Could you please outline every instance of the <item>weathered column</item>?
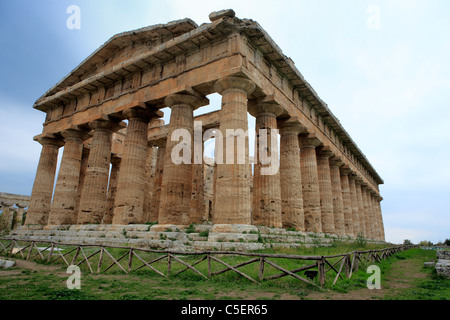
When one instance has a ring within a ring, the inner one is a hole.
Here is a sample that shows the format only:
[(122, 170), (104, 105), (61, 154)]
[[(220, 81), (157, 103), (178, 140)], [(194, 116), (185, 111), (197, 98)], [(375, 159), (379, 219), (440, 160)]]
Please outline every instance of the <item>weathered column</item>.
[(157, 220), (152, 221), (150, 219), (149, 221), (151, 208), (154, 204), (152, 203), (154, 182), (156, 167), (157, 153), (158, 151), (156, 146), (149, 144), (147, 151), (145, 177), (144, 207), (143, 205), (143, 209), (145, 218), (145, 222), (153, 222)]
[(348, 177), (349, 177), (349, 186), (352, 209), (352, 210), (353, 232), (355, 237), (362, 235), (360, 224), (360, 218), (358, 201), (356, 191), (356, 186), (355, 182), (356, 178), (357, 178), (355, 173), (351, 173)]
[(305, 225), (305, 231), (310, 232), (322, 232), (320, 194), (318, 172), (316, 153), (315, 148), (321, 145), (321, 141), (313, 135), (300, 135), (299, 141), (300, 147), (300, 161), (301, 167), (302, 187), (304, 207)]
[(86, 143), (83, 148), (82, 155), (80, 173), (79, 181), (77, 191), (77, 200), (76, 211), (78, 212), (79, 210), (82, 192), (88, 166), (88, 161), (90, 149), (86, 148)]
[(333, 196), (331, 179), (330, 164), (330, 159), (333, 155), (333, 154), (328, 147), (317, 148), (316, 152), (318, 168), (319, 188), (320, 192), (321, 204), (321, 216), (322, 232), (329, 234), (335, 234), (335, 228), (333, 212)]
[(360, 221), (360, 228), (361, 232), (364, 237), (367, 237), (366, 223), (363, 200), (362, 192), (361, 187), (363, 180), (359, 178), (358, 177), (355, 181), (356, 192), (358, 205), (358, 209)]
[(24, 216), (25, 212), (25, 208), (23, 205), (17, 204), (15, 205), (19, 208), (18, 209), (14, 218), (13, 229), (17, 229), (21, 226), (22, 226)]
[(345, 235), (352, 237), (354, 236), (353, 223), (353, 216), (351, 199), (348, 174), (349, 175), (351, 171), (348, 167), (348, 166), (341, 167), (341, 184), (343, 199), (344, 216), (345, 230)]
[(143, 211), (143, 206), (145, 187), (145, 166), (148, 143), (147, 145), (148, 124), (151, 118), (157, 116), (161, 116), (161, 113), (148, 109), (143, 106), (138, 108), (128, 109), (123, 112), (124, 117), (128, 119), (128, 125), (124, 143), (122, 159), (119, 173), (113, 220), (113, 224), (122, 225), (144, 223), (145, 219)]
[(302, 188), (302, 184), (300, 164), (299, 134), (303, 132), (304, 128), (298, 121), (298, 119), (293, 119), (279, 123), (280, 132), (280, 172), (281, 192), (281, 207), (283, 228), (294, 228), (299, 231), (305, 231)]
[(69, 129), (62, 132), (65, 142), (63, 156), (61, 162), (54, 194), (53, 202), (51, 207), (48, 224), (51, 225), (72, 225), (77, 223), (77, 215), (78, 213), (76, 209), (77, 203), (77, 193), (79, 182), (81, 166), (81, 162), (83, 147), (83, 141), (87, 139), (89, 136), (86, 132), (75, 129)]
[(49, 213), (50, 211), (54, 185), (56, 169), (58, 160), (58, 150), (63, 144), (63, 140), (52, 137), (40, 137), (36, 140), (42, 145), (42, 149), (34, 183), (31, 196), (28, 212), (27, 212), (25, 224), (28, 225), (47, 225)]
[(119, 171), (120, 169), (121, 158), (112, 155), (111, 160), (111, 168), (107, 196), (107, 200), (106, 211), (103, 217), (102, 224), (112, 224), (113, 217), (114, 211), (114, 206), (117, 189)]
[(334, 157), (330, 159), (330, 172), (332, 189), (333, 199), (333, 211), (335, 230), (335, 234), (342, 236), (346, 235), (345, 228), (344, 207), (343, 200), (343, 196), (341, 184), (341, 176), (340, 169), (344, 164), (342, 160), (338, 157)]
[(361, 186), (364, 211), (364, 216), (366, 228), (366, 237), (368, 238), (372, 238), (373, 236), (372, 226), (373, 226), (372, 222), (372, 218), (370, 212), (369, 213), (368, 198), (368, 187), (366, 183), (363, 183)]
[(149, 213), (150, 211), (149, 217), (146, 219), (151, 222), (158, 222), (159, 218), (159, 211), (161, 195), (161, 191), (162, 181), (164, 169), (164, 164), (166, 152), (166, 141), (160, 141), (157, 145), (158, 149), (157, 150), (157, 155), (155, 173), (154, 181), (153, 186), (153, 191), (151, 203)]
[[(215, 202), (214, 225), (221, 225), (226, 224), (233, 225), (251, 225), (251, 205), (249, 176), (251, 173), (249, 169), (248, 130), (247, 105), (248, 95), (252, 93), (256, 88), (254, 83), (246, 78), (232, 77), (227, 77), (217, 81), (214, 86), (216, 91), (222, 95), (222, 103), (220, 131), (225, 139), (223, 156), (225, 157), (217, 164), (217, 174)], [(214, 231), (218, 232), (233, 229), (228, 227), (216, 226)]]
[(86, 175), (82, 190), (80, 202), (80, 207), (78, 213), (78, 224), (97, 224), (101, 223), (106, 212), (108, 183), (110, 171), (111, 157), (112, 136), (113, 132), (119, 129), (120, 125), (115, 122), (107, 120), (95, 120), (88, 125), (93, 129), (93, 137), (87, 165)]
[(192, 188), (190, 204), (190, 223), (200, 224), (205, 222), (205, 211), (204, 188), (204, 163), (200, 164), (192, 164)]
[[(162, 181), (161, 197), (159, 213), (159, 225), (187, 225), (191, 222), (189, 217), (192, 186), (192, 165), (194, 145), (194, 125), (193, 114), (194, 110), (203, 105), (204, 100), (196, 96), (189, 94), (175, 94), (165, 98), (165, 105), (171, 108), (171, 115), (168, 130), (164, 168), (164, 173)], [(184, 130), (186, 135), (181, 138), (184, 141), (180, 143), (176, 134), (176, 141), (172, 141), (174, 132), (180, 129)], [(174, 148), (181, 144), (184, 146), (182, 153)]]
[(373, 238), (379, 240), (380, 238), (379, 225), (379, 221), (377, 212), (375, 206), (375, 199), (376, 193), (375, 191), (371, 189), (369, 192), (369, 195), (370, 209), (373, 219)]
[(253, 190), (254, 204), (252, 222), (253, 225), (263, 225), (274, 228), (282, 228), (281, 205), (281, 197), (279, 163), (278, 140), (278, 134), (275, 135), (276, 139), (272, 139), (272, 135), (277, 131), (277, 118), (283, 111), (279, 105), (274, 103), (255, 103), (249, 107), (249, 113), (253, 115), (256, 119), (255, 160), (255, 169), (253, 179)]
[(385, 235), (383, 218), (382, 214), (381, 205), (381, 201), (383, 201), (383, 198), (380, 196), (379, 195), (376, 199), (376, 206), (379, 217), (380, 225), (380, 240), (385, 241)]

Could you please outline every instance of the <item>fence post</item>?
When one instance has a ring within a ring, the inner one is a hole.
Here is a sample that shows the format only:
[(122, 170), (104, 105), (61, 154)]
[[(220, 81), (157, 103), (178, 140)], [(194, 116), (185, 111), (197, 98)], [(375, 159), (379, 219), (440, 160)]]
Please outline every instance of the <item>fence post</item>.
[(318, 260), (318, 266), (319, 284), (322, 286), (326, 285), (325, 284), (325, 258), (322, 256), (320, 260)]
[(260, 257), (259, 274), (259, 280), (261, 283), (264, 279), (264, 258), (262, 257)]

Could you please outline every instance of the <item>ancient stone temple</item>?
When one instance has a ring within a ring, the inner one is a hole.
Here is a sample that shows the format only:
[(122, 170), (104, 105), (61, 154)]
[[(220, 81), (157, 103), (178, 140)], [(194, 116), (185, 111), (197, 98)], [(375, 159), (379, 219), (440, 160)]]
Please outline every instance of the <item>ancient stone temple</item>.
[[(43, 145), (25, 224), (36, 229), (53, 229), (57, 226), (108, 225), (119, 226), (153, 224), (149, 231), (162, 231), (171, 228), (184, 228), (192, 224), (211, 226), (211, 233), (251, 233), (261, 226), (350, 237), (361, 235), (369, 239), (384, 240), (379, 188), (383, 181), (328, 107), (305, 80), (291, 59), (286, 56), (257, 22), (236, 17), (231, 9), (210, 14), (210, 23), (199, 26), (189, 19), (144, 28), (116, 35), (93, 53), (68, 75), (35, 102), (34, 108), (46, 113), (43, 132), (33, 139)], [(268, 140), (270, 144), (262, 149), (276, 156), (278, 170), (270, 174), (262, 174), (267, 167), (256, 152), (254, 164), (250, 162), (248, 135), (243, 138), (243, 150), (217, 139), (219, 132), (225, 139), (235, 139), (229, 132), (248, 131), (248, 112), (256, 119), (256, 146)], [(206, 164), (202, 157), (202, 144), (188, 143), (199, 137), (201, 142), (216, 137), (216, 162)], [(208, 106), (210, 94), (220, 94), (222, 101), (221, 110), (194, 117), (194, 111)], [(179, 130), (189, 134), (191, 141), (183, 141), (183, 154), (188, 149), (191, 162), (175, 162), (173, 155), (180, 150)], [(170, 121), (166, 124), (161, 119), (165, 108), (171, 108)], [(56, 172), (58, 152), (64, 146), (59, 172)], [(279, 134), (278, 139), (270, 140), (271, 131)]]

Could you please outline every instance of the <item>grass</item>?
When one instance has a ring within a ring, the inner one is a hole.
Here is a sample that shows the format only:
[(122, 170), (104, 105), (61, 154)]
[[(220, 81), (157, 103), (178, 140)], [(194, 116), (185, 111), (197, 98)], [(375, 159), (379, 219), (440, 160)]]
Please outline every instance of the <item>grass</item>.
[[(82, 273), (81, 290), (68, 290), (66, 286), (67, 274), (64, 266), (39, 262), (38, 267), (39, 271), (26, 269), (16, 269), (21, 272), (3, 278), (0, 270), (0, 300), (31, 300), (35, 299), (64, 300), (173, 300), (204, 299), (208, 300), (233, 299), (307, 299), (309, 294), (327, 291), (342, 293), (365, 288), (368, 275), (363, 267), (349, 279), (339, 280), (335, 286), (331, 286), (335, 276), (334, 272), (327, 273), (326, 289), (318, 289), (291, 277), (286, 277), (271, 281), (266, 281), (261, 284), (254, 284), (232, 271), (215, 276), (211, 280), (206, 280), (191, 270), (185, 272), (175, 277), (164, 278), (147, 268), (138, 270), (129, 275), (123, 274), (119, 267), (114, 266), (104, 274), (90, 274), (85, 262), (81, 267)], [(409, 290), (390, 299), (450, 299), (449, 280), (439, 279), (429, 268), (421, 270), (427, 277), (418, 281), (414, 290)], [(364, 244), (364, 248), (358, 248), (358, 244), (335, 241), (331, 247), (308, 248), (260, 251), (266, 253), (278, 253), (302, 255), (331, 255), (360, 250), (380, 249), (381, 245)], [(400, 253), (378, 264), (382, 271), (382, 281), (387, 281), (396, 262), (403, 260), (420, 261), (420, 263), (433, 259), (434, 251), (412, 249)], [(312, 261), (291, 260), (270, 258), (272, 261), (285, 268), (290, 270), (312, 263)], [(233, 266), (252, 258), (239, 256), (222, 256), (218, 258)], [(259, 271), (259, 262), (238, 269), (256, 279)], [(163, 273), (167, 275), (167, 258), (151, 265)], [(138, 252), (139, 256), (147, 262), (162, 255), (155, 253), (144, 253)], [(128, 249), (107, 249), (116, 258), (128, 253)], [(202, 257), (184, 255), (178, 257), (188, 263), (192, 264)], [(172, 260), (172, 275), (183, 269), (183, 265)], [(207, 260), (195, 266), (202, 274), (207, 274)], [(265, 269), (265, 276), (281, 272), (266, 264)], [(213, 272), (226, 267), (212, 260), (211, 264)], [(91, 264), (96, 271), (98, 255), (90, 259)], [(104, 260), (102, 271), (113, 262), (108, 259)], [(143, 264), (135, 258), (131, 267), (135, 268)], [(98, 249), (91, 248), (85, 250), (87, 256)], [(74, 253), (65, 258), (70, 262)], [(126, 266), (126, 258), (121, 263)], [(298, 274), (304, 277), (303, 273)]]

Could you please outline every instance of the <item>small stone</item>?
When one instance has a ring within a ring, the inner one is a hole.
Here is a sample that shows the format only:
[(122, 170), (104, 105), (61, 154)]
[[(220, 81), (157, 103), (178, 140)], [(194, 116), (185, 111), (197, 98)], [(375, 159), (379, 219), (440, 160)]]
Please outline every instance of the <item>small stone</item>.
[(224, 17), (228, 17), (233, 18), (235, 17), (235, 13), (234, 10), (230, 9), (226, 9), (224, 10), (216, 11), (211, 13), (209, 16), (210, 21), (213, 22), (220, 19)]
[(15, 265), (15, 261), (12, 261), (0, 259), (0, 268), (4, 268), (5, 269), (13, 267)]

